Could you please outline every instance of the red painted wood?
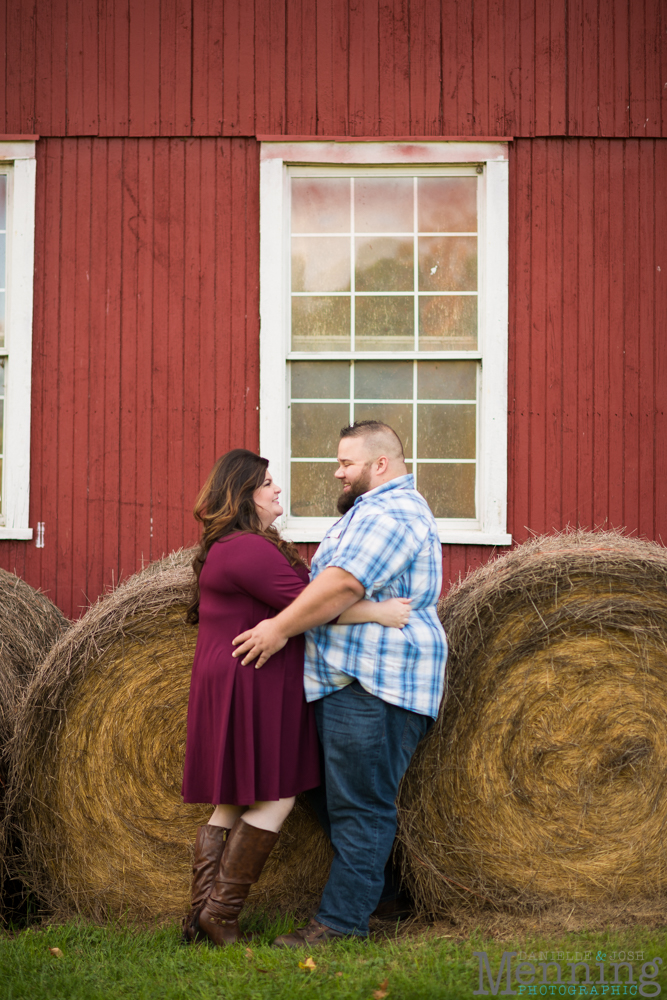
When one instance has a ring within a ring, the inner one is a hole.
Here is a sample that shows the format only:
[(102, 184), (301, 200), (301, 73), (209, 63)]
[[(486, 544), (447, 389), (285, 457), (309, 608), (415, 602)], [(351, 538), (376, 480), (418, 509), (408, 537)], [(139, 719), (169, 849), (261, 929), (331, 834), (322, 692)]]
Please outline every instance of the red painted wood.
[[(656, 449), (664, 445), (655, 438), (656, 393), (663, 390), (655, 381), (656, 345), (655, 308), (656, 244), (655, 219), (655, 145), (653, 141), (642, 141), (637, 144), (638, 161), (637, 165), (638, 181), (637, 216), (639, 231), (638, 274), (638, 322), (639, 326), (638, 397), (639, 470), (638, 474), (639, 498), (638, 527), (641, 534), (651, 536), (655, 529), (656, 492), (665, 489), (665, 484), (656, 482), (655, 463)], [(662, 249), (664, 245), (664, 233), (659, 236)]]
[(667, 545), (667, 529), (663, 524), (664, 485), (667, 481), (667, 448), (663, 445), (667, 438), (667, 401), (665, 397), (664, 387), (667, 383), (667, 344), (659, 332), (667, 329), (667, 263), (663, 249), (659, 242), (659, 236), (667, 231), (667, 149), (665, 143), (655, 141), (654, 145), (655, 157), (654, 207), (656, 250), (653, 263), (655, 313), (654, 319), (655, 355), (655, 380), (656, 406), (654, 436), (656, 444), (655, 452), (656, 518), (651, 535)]
[(626, 0), (417, 0), (255, 0), (197, 0), (97, 0), (95, 4), (79, 0), (19, 0), (11, 5), (4, 0), (0, 16), (6, 32), (4, 90), (0, 111), (6, 131), (50, 135), (250, 135), (283, 131), (316, 134), (470, 134), (655, 136), (662, 134), (665, 102), (664, 81), (667, 44), (661, 0), (631, 4)]
[(215, 0), (202, 0), (193, 6), (192, 39), (192, 132), (197, 135), (210, 135), (221, 134), (223, 121), (222, 96), (223, 6)]
[[(192, 503), (215, 458), (230, 446), (258, 444), (258, 144), (244, 138), (91, 138), (41, 139), (38, 144), (31, 521), (46, 523), (46, 548), (38, 550), (33, 543), (0, 543), (0, 563), (44, 589), (71, 615), (106, 587), (166, 551), (195, 540)], [(509, 528), (516, 539), (571, 523), (610, 524), (667, 540), (667, 497), (664, 490), (665, 368), (664, 328), (667, 308), (662, 255), (667, 179), (667, 141), (650, 139), (571, 139), (518, 139), (510, 151), (510, 235)], [(485, 547), (447, 546), (443, 555), (446, 579), (451, 580), (493, 555)]]
[(129, 118), (127, 134), (135, 136), (147, 136), (160, 134), (160, 0), (128, 0), (129, 40)]
[[(255, 45), (256, 51), (263, 54), (257, 61), (255, 72), (255, 123), (257, 131), (269, 131), (274, 127), (282, 135), (286, 130), (286, 73), (285, 50), (286, 28), (286, 7), (284, 3), (275, 1), (265, 4), (257, 11)], [(318, 22), (317, 38), (318, 52), (317, 62), (318, 76), (316, 99), (326, 105), (327, 97), (330, 91), (330, 80), (325, 70), (327, 45), (330, 41), (327, 23), (320, 28), (320, 20), (324, 17), (323, 4), (318, 4), (317, 10)]]
[(488, 134), (490, 130), (489, 101), (490, 96), (489, 91), (490, 35), (489, 0), (483, 0), (483, 2), (474, 4), (472, 10), (473, 46), (472, 76), (473, 80), (472, 101), (474, 128)]
[(627, 316), (625, 306), (626, 291), (625, 282), (625, 228), (624, 183), (626, 143), (608, 142), (607, 146), (609, 159), (606, 203), (599, 210), (609, 212), (609, 261), (606, 269), (608, 273), (609, 319), (609, 390), (610, 408), (609, 431), (609, 522), (612, 527), (623, 527), (628, 525), (627, 511), (624, 502), (625, 471), (624, 457), (627, 446), (625, 428), (628, 403), (625, 387), (626, 335)]
[[(590, 529), (604, 522), (605, 508), (601, 507), (599, 520), (595, 508), (597, 476), (595, 466), (596, 460), (603, 465), (601, 478), (606, 479), (606, 463), (608, 459), (608, 417), (602, 420), (598, 415), (608, 408), (604, 347), (608, 329), (604, 317), (604, 304), (600, 302), (595, 289), (596, 262), (603, 262), (597, 240), (596, 221), (603, 227), (608, 225), (607, 215), (598, 209), (599, 190), (596, 183), (595, 156), (596, 143), (571, 140), (565, 143), (564, 213), (567, 253), (564, 277), (564, 317), (576, 317), (577, 339), (565, 352), (564, 389), (569, 395), (572, 432), (564, 449), (564, 486), (576, 485), (571, 504), (564, 512), (568, 521)], [(603, 371), (600, 379), (597, 366), (601, 364)], [(601, 349), (599, 358), (595, 352), (599, 344)]]
[(418, 33), (419, 38), (423, 37), (423, 54), (411, 58), (411, 80), (414, 73), (417, 80), (419, 96), (411, 103), (412, 131), (416, 130), (419, 124), (423, 122), (426, 135), (436, 135), (440, 132), (442, 113), (443, 72), (440, 62), (441, 38), (442, 34), (440, 4), (437, 0), (425, 0), (423, 7), (416, 7), (412, 16), (415, 21), (421, 16), (423, 24)]
[[(630, 72), (629, 49), (629, 34), (630, 0), (613, 0), (611, 16), (613, 20), (614, 38), (613, 52), (614, 56), (614, 89), (613, 93), (614, 115), (614, 124), (613, 135), (630, 135)], [(665, 53), (665, 46), (663, 42), (662, 49)]]
[[(334, 0), (318, 0), (316, 11), (316, 61), (317, 83), (316, 91), (317, 107), (317, 127), (318, 135), (327, 123), (336, 123), (335, 128), (336, 132), (343, 133), (347, 127), (348, 118), (346, 76), (346, 70), (348, 46), (347, 7)], [(274, 111), (270, 120), (284, 123), (285, 109), (281, 106), (279, 116)], [(279, 96), (283, 94), (284, 88), (274, 86), (272, 90)]]
[(563, 202), (564, 144), (560, 142), (545, 143), (545, 202), (543, 215), (545, 227), (543, 244), (547, 262), (545, 290), (548, 304), (544, 314), (545, 335), (544, 344), (546, 349), (544, 361), (545, 395), (540, 405), (544, 408), (545, 513), (544, 523), (548, 530), (557, 529), (561, 523), (564, 502), (563, 491), (563, 452), (572, 430), (563, 397), (563, 355), (576, 349), (576, 324), (564, 326), (563, 280), (564, 276), (563, 219)]
[(519, 30), (520, 36), (519, 59), (517, 65), (520, 84), (520, 113), (517, 126), (517, 134), (524, 136), (530, 136), (535, 134), (536, 51), (535, 12), (536, 5), (527, 0), (521, 0), (519, 11)]

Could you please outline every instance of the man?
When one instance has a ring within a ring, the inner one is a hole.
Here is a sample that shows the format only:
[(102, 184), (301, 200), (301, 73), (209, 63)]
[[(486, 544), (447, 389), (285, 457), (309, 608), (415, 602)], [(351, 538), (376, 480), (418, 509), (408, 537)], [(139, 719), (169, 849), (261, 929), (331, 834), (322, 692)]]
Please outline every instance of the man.
[[(307, 927), (276, 939), (279, 947), (313, 946), (338, 937), (368, 935), (368, 920), (382, 895), (385, 868), (397, 830), (395, 801), (398, 787), (419, 742), (436, 718), (443, 691), (447, 648), (445, 636), (434, 609), (442, 586), (441, 548), (433, 515), (407, 472), (401, 441), (391, 428), (377, 421), (361, 421), (341, 431), (336, 476), (344, 486), (338, 509), (344, 516), (328, 531), (312, 562), (310, 584), (287, 609), (234, 639), (245, 664), (256, 658), (258, 668), (292, 636), (306, 630), (305, 687), (307, 700), (314, 703), (324, 762), (324, 788), (334, 859), (318, 912)], [(374, 623), (349, 626), (330, 624), (348, 607), (363, 597), (380, 601), (392, 596), (412, 599), (410, 622), (403, 630), (385, 628)]]

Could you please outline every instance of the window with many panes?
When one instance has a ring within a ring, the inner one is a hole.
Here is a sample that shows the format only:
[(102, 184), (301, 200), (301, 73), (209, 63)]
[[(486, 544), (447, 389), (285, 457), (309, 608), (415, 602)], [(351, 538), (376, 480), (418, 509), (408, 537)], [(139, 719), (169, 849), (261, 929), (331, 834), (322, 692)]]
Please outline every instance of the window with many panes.
[[(318, 540), (336, 515), (339, 486), (333, 475), (340, 428), (355, 420), (378, 419), (392, 425), (403, 442), (408, 468), (437, 518), (443, 540), (507, 543), (504, 520), (506, 395), (506, 162), (494, 143), (495, 161), (405, 164), (400, 147), (391, 147), (397, 163), (381, 162), (388, 149), (384, 144), (376, 151), (378, 162), (354, 163), (354, 143), (341, 148), (350, 163), (327, 163), (324, 143), (318, 164), (306, 162), (316, 144), (264, 147), (262, 151), (262, 302), (261, 447), (285, 493), (284, 531), (297, 540)], [(425, 144), (424, 159), (453, 151), (450, 144)], [(363, 144), (362, 154), (369, 159), (374, 144)], [(305, 162), (289, 162), (303, 152)]]
[(30, 539), (33, 533), (29, 526), (30, 416), (34, 247), (35, 165), (35, 143), (31, 141), (0, 141), (0, 538)]

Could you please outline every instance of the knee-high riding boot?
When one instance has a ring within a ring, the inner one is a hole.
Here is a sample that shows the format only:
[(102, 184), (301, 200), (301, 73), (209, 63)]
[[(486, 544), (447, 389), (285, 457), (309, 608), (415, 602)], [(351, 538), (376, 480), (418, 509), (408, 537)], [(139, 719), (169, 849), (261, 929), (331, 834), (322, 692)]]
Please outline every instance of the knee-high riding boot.
[(219, 946), (236, 943), (240, 938), (238, 918), (249, 892), (251, 885), (258, 880), (268, 856), (279, 837), (278, 833), (257, 828), (239, 818), (232, 829), (220, 862), (220, 866), (211, 891), (195, 919), (195, 928), (204, 934), (215, 944)]
[(191, 908), (183, 921), (183, 942), (189, 943), (202, 936), (197, 934), (195, 923), (196, 914), (208, 897), (220, 865), (220, 861), (231, 829), (208, 824), (198, 827), (194, 849)]

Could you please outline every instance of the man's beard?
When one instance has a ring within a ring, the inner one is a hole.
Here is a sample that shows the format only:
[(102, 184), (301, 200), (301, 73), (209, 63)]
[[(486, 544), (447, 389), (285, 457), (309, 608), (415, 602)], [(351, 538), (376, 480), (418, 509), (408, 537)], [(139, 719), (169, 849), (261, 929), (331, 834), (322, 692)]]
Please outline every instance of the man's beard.
[(349, 490), (340, 494), (337, 501), (337, 510), (341, 516), (347, 513), (353, 506), (357, 498), (370, 490), (370, 463), (368, 463), (357, 482), (351, 485)]

